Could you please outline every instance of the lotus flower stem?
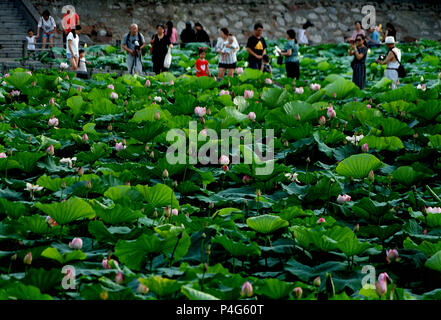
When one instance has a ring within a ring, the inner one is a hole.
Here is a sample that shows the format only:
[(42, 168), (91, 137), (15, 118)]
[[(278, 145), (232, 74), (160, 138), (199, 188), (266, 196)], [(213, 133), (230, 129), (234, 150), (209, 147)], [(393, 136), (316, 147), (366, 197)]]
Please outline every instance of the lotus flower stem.
[(173, 260), (176, 249), (182, 237), (182, 233), (183, 235), (182, 231), (178, 236), (178, 239), (173, 249), (171, 257), (169, 263), (169, 267), (171, 267)]
[(426, 186), (426, 187), (432, 195), (438, 202), (440, 204), (441, 204), (441, 200), (437, 194), (427, 185)]

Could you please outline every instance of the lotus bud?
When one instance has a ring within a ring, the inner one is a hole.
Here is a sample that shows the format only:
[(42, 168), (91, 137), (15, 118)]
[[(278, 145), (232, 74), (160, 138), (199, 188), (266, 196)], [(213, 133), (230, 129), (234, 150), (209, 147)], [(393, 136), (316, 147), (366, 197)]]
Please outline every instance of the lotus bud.
[(202, 238), (206, 238), (206, 233), (202, 233)]
[(107, 129), (109, 132), (113, 130), (113, 127), (110, 123), (107, 128)]
[(167, 206), (164, 210), (164, 216), (169, 217), (171, 212), (169, 207)]
[(178, 185), (178, 181), (175, 180), (172, 185), (175, 189)]
[(46, 149), (46, 153), (52, 156), (54, 155), (54, 147), (55, 146), (51, 145)]
[(54, 98), (50, 98), (49, 103), (52, 107), (53, 106), (55, 105), (55, 101)]
[(157, 218), (158, 217), (158, 213), (156, 209), (153, 214), (154, 218)]
[(253, 294), (253, 288), (250, 282), (246, 281), (242, 286), (241, 291), (241, 296), (243, 297), (248, 296), (246, 297), (251, 297)]
[(242, 179), (243, 183), (245, 183), (245, 184), (249, 182), (250, 181), (250, 177), (248, 175), (244, 175)]
[(326, 118), (323, 116), (321, 116), (319, 120), (319, 124), (321, 125), (325, 125), (326, 123)]
[(144, 149), (146, 153), (147, 152), (150, 150), (150, 146), (147, 144), (146, 144)]
[(86, 189), (91, 189), (92, 187), (91, 181), (89, 181), (91, 180), (87, 181), (86, 186), (85, 184)]
[(206, 112), (207, 115), (211, 115), (211, 113), (212, 113), (210, 108), (208, 108)]
[(289, 141), (287, 140), (284, 141), (284, 146), (287, 147), (289, 147)]
[(78, 171), (78, 176), (80, 176), (80, 177), (84, 175), (84, 171), (83, 167), (80, 167)]
[(297, 114), (296, 116), (296, 120), (299, 121), (301, 120), (301, 118), (300, 114)]
[(311, 162), (309, 155), (306, 159), (306, 162), (309, 163)]
[(149, 288), (144, 285), (141, 282), (138, 286), (137, 291), (137, 293), (143, 294), (147, 294), (149, 292)]
[(160, 118), (160, 113), (159, 112), (160, 111), (156, 112), (154, 118), (155, 120), (159, 120)]
[(11, 256), (11, 261), (16, 261), (17, 259), (17, 255), (15, 252), (15, 254)]
[(83, 242), (81, 238), (73, 238), (73, 239), (70, 243), (69, 241), (69, 246), (71, 249), (80, 250), (82, 248), (83, 244)]
[(23, 260), (24, 264), (31, 265), (32, 261), (32, 252), (30, 252), (26, 254)]
[(248, 115), (248, 118), (249, 120), (254, 122), (256, 118), (256, 114), (254, 112), (250, 112)]
[(150, 87), (151, 85), (151, 83), (149, 79), (147, 79), (145, 85), (146, 87)]
[(294, 287), (293, 293), (296, 298), (299, 299), (301, 298), (303, 291), (301, 287), (296, 287), (295, 289)]
[(366, 153), (370, 150), (369, 149), (368, 143), (364, 143), (366, 144), (363, 144), (361, 148), (362, 152)]
[(359, 224), (356, 224), (354, 228), (354, 232), (358, 232), (360, 228)]
[(374, 172), (375, 171), (371, 170), (368, 175), (368, 179), (371, 181), (374, 181), (374, 176), (375, 178), (374, 173)]
[(150, 157), (153, 158), (155, 157), (155, 154), (153, 150), (150, 154)]
[(89, 139), (87, 133), (84, 133), (83, 137), (82, 138), (83, 142), (87, 142)]
[(324, 223), (327, 221), (322, 217), (317, 220), (317, 224)]
[(387, 290), (387, 281), (378, 281), (376, 284), (376, 293), (380, 296), (382, 296), (386, 294)]
[(321, 280), (320, 276), (319, 276), (315, 278), (313, 282), (313, 285), (317, 287), (320, 287), (321, 285)]
[(209, 207), (210, 209), (214, 208), (214, 203), (212, 202), (209, 203)]
[(115, 282), (118, 284), (122, 284), (124, 282), (124, 278), (122, 272), (120, 271), (118, 271), (116, 276), (115, 278)]
[(256, 192), (257, 197), (261, 197), (261, 190), (259, 189), (257, 189)]
[(396, 249), (389, 249), (391, 250), (386, 250), (386, 261), (389, 263), (393, 261), (397, 261), (397, 263), (400, 259), (398, 252)]
[(175, 209), (172, 209), (171, 213), (172, 215), (176, 215), (177, 216), (179, 212), (178, 213), (178, 209), (174, 208)]
[(162, 174), (164, 178), (168, 178), (169, 177), (169, 173), (168, 173), (167, 169), (164, 169), (163, 173)]

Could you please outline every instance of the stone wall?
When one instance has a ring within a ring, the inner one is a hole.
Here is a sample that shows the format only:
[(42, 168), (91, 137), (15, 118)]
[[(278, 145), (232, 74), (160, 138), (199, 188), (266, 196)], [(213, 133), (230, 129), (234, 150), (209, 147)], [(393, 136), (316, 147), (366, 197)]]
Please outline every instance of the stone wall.
[[(96, 41), (106, 42), (118, 40), (126, 33), (131, 23), (137, 23), (142, 33), (148, 37), (153, 35), (157, 24), (172, 20), (179, 33), (185, 26), (186, 21), (201, 22), (213, 41), (218, 37), (218, 28), (226, 26), (237, 36), (239, 42), (244, 43), (251, 32), (256, 21), (261, 21), (264, 26), (264, 36), (269, 39), (285, 37), (286, 30), (290, 28), (298, 29), (308, 19), (316, 26), (308, 30), (314, 43), (333, 43), (340, 42), (352, 32), (354, 21), (362, 19), (361, 8), (368, 3), (375, 6), (377, 15), (377, 24), (391, 22), (396, 26), (398, 40), (405, 41), (420, 38), (441, 40), (441, 5), (436, 2), (386, 0), (377, 2), (365, 1), (324, 0), (320, 1), (266, 0), (255, 1), (243, 0), (230, 0), (222, 1), (204, 0), (199, 3), (190, 3), (182, 1), (160, 3), (143, 0), (139, 1), (131, 0), (127, 1), (109, 0), (105, 1), (95, 0), (71, 0), (70, 3), (75, 7), (88, 34)], [(61, 8), (70, 2), (55, 0), (32, 0), (38, 11), (42, 12), (46, 8), (50, 9), (60, 23)]]

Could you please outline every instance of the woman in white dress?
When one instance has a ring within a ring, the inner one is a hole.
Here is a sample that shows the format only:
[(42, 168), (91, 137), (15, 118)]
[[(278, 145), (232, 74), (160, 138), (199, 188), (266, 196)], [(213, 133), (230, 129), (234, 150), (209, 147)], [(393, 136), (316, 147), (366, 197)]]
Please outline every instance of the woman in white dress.
[(315, 26), (309, 21), (307, 21), (302, 27), (302, 28), (298, 30), (298, 44), (301, 45), (308, 45), (310, 40), (311, 40), (310, 36), (307, 31), (307, 28)]

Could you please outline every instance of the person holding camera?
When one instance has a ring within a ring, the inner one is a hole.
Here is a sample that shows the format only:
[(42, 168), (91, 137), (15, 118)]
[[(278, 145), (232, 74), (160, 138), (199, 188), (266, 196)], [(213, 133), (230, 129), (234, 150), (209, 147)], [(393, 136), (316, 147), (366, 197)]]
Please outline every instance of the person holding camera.
[(365, 65), (368, 49), (365, 45), (365, 36), (362, 34), (358, 34), (355, 38), (355, 42), (350, 40), (350, 45), (349, 56), (354, 56), (354, 60), (350, 63), (353, 70), (353, 81), (360, 89), (364, 89), (366, 82), (366, 65)]
[(377, 63), (382, 65), (387, 64), (387, 67), (385, 72), (385, 76), (389, 79), (393, 81), (392, 85), (392, 89), (397, 89), (399, 76), (398, 70), (401, 64), (401, 52), (395, 45), (395, 39), (392, 35), (385, 38), (385, 43), (388, 49), (388, 53), (387, 56), (381, 55), (376, 61)]
[(157, 25), (157, 33), (150, 42), (152, 46), (152, 52), (153, 72), (156, 74), (161, 74), (159, 73), (169, 70), (164, 67), (164, 61), (169, 49), (174, 48), (170, 41), (170, 38), (165, 35), (165, 27), (162, 25)]
[(146, 45), (144, 37), (138, 30), (138, 25), (133, 23), (130, 27), (130, 32), (125, 35), (123, 41), (122, 47), (127, 53), (127, 64), (128, 70), (131, 75), (138, 74), (142, 74), (142, 50)]

